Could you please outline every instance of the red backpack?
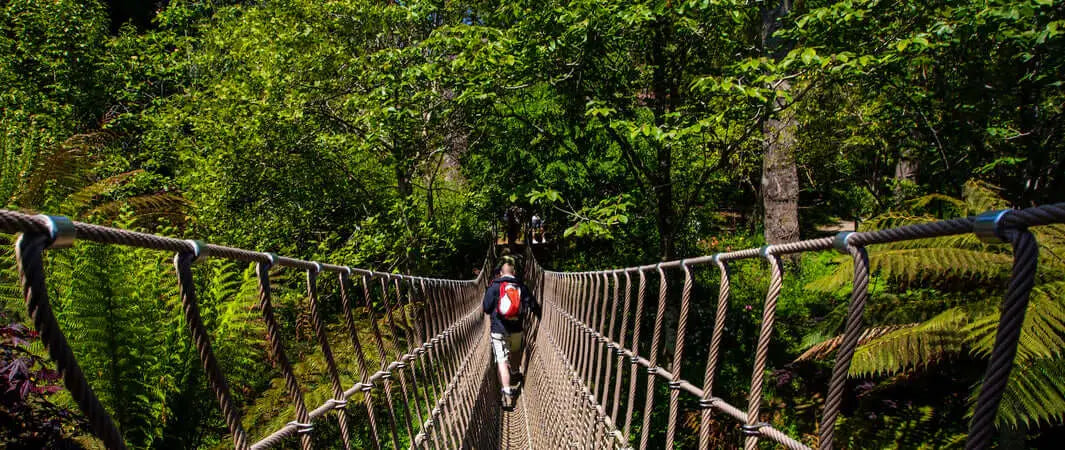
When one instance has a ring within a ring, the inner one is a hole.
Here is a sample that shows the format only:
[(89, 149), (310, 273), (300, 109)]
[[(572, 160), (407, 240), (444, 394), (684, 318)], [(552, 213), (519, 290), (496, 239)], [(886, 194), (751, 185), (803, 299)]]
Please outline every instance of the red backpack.
[(517, 283), (506, 281), (501, 281), (500, 285), (499, 300), (497, 306), (497, 312), (502, 319), (512, 320), (517, 318), (520, 312), (521, 300), (521, 288)]

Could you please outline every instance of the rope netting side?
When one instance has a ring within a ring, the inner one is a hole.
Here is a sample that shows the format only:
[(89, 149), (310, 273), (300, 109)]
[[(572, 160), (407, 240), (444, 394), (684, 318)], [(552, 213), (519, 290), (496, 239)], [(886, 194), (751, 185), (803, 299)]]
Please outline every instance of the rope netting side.
[[(557, 349), (532, 369), (543, 383), (553, 383), (555, 390), (543, 390), (539, 417), (544, 419), (543, 435), (535, 440), (550, 445), (614, 446), (648, 448), (657, 435), (669, 449), (679, 441), (680, 410), (693, 402), (680, 402), (685, 393), (698, 401), (698, 444), (700, 448), (710, 448), (715, 412), (738, 423), (745, 449), (755, 449), (763, 438), (789, 449), (833, 448), (835, 427), (845, 395), (847, 375), (863, 329), (862, 315), (869, 298), (870, 265), (867, 247), (871, 245), (971, 233), (987, 239), (1009, 242), (1013, 247), (1013, 269), (1001, 311), (995, 342), (969, 427), (967, 449), (988, 449), (995, 433), (995, 419), (1015, 357), (1022, 324), (1037, 268), (1039, 247), (1028, 227), (1065, 222), (1065, 203), (1018, 210), (997, 211), (978, 216), (918, 224), (869, 232), (844, 232), (833, 238), (822, 238), (620, 269), (573, 273), (543, 271), (545, 318), (541, 324), (541, 347), (549, 343)], [(763, 391), (777, 305), (785, 275), (781, 255), (834, 249), (849, 255), (854, 261), (853, 288), (815, 439), (805, 434), (805, 443), (780, 431), (765, 420)], [(769, 273), (769, 285), (761, 311), (746, 405), (742, 410), (715, 394), (731, 290), (730, 261), (763, 258)], [(721, 278), (708, 342), (688, 342), (687, 329), (695, 282), (692, 267), (706, 264), (716, 265)], [(707, 358), (701, 386), (682, 378), (687, 344), (706, 346)], [(662, 396), (658, 377), (668, 384), (668, 414), (665, 431), (650, 429), (657, 396)], [(678, 293), (670, 287), (670, 270), (679, 269), (685, 283)], [(658, 300), (653, 315), (645, 304), (646, 290), (658, 287)], [(640, 326), (645, 322), (654, 328), (648, 344)], [(617, 371), (608, 369), (610, 352), (617, 354)], [(633, 419), (642, 420), (638, 437), (631, 434)], [(637, 283), (634, 313), (630, 296), (634, 275)], [(645, 374), (645, 389), (642, 397), (636, 388)], [(668, 366), (660, 361), (669, 349)], [(627, 396), (620, 389), (625, 382), (629, 385)], [(619, 313), (621, 329), (614, 328)], [(621, 298), (621, 283), (626, 293)], [(616, 415), (623, 410), (624, 420)], [(642, 414), (635, 413), (642, 404)]]
[[(582, 308), (581, 302), (604, 287), (600, 282), (595, 291), (573, 289), (578, 285), (566, 279), (544, 276), (542, 293), (543, 313), (536, 329), (537, 336), (535, 346), (530, 355), (526, 375), (527, 382), (523, 398), (526, 404), (533, 448), (611, 448), (618, 444), (609, 418), (586, 381), (589, 375), (594, 382), (595, 366), (587, 364), (595, 357), (594, 341), (599, 342), (595, 333), (579, 328), (572, 314), (589, 314), (590, 308)], [(581, 366), (572, 365), (576, 355), (589, 355)], [(581, 368), (590, 369), (582, 375)]]
[[(993, 439), (995, 418), (1012, 366), (1038, 263), (1039, 247), (1028, 227), (1065, 222), (1065, 203), (869, 232), (843, 233), (837, 236), (614, 270), (578, 273), (547, 272), (533, 262), (524, 275), (543, 303), (543, 316), (526, 324), (526, 416), (537, 425), (530, 429), (530, 444), (545, 448), (575, 446), (599, 448), (630, 445), (633, 417), (641, 397), (635, 386), (646, 376), (638, 441), (641, 449), (649, 447), (658, 377), (669, 386), (666, 446), (677, 442), (682, 393), (699, 400), (699, 445), (708, 447), (714, 412), (740, 422), (746, 448), (753, 449), (762, 438), (792, 449), (832, 448), (849, 367), (862, 332), (862, 314), (868, 299), (868, 245), (974, 232), (984, 238), (1008, 241), (1014, 250), (1014, 266), (1001, 311), (995, 342), (970, 426), (967, 448), (988, 449)], [(479, 419), (498, 413), (499, 385), (494, 373), (487, 325), (479, 305), (487, 280), (445, 280), (382, 273), (69, 221), (60, 217), (34, 216), (0, 209), (0, 231), (23, 234), (16, 244), (16, 256), (28, 311), (73, 398), (89, 420), (93, 431), (110, 448), (125, 448), (120, 432), (92, 391), (58, 325), (48, 299), (42, 252), (69, 245), (75, 238), (107, 244), (140, 247), (174, 253), (183, 312), (203, 370), (217, 400), (235, 448), (268, 448), (296, 438), (302, 448), (311, 448), (315, 421), (325, 414), (335, 413), (343, 445), (349, 448), (352, 440), (347, 402), (361, 392), (375, 448), (381, 448), (385, 425), (393, 448), (485, 447), (499, 443), (498, 428)], [(802, 443), (764, 422), (762, 388), (784, 272), (780, 255), (834, 249), (850, 254), (854, 261), (854, 283), (842, 337), (825, 398), (817, 441)], [(241, 424), (240, 409), (230, 394), (198, 312), (191, 265), (205, 256), (255, 263), (260, 287), (259, 307), (266, 329), (271, 359), (281, 373), (295, 415), (290, 423), (252, 444)], [(729, 261), (763, 257), (770, 270), (770, 281), (762, 311), (746, 406), (744, 411), (713, 394), (730, 291)], [(306, 298), (317, 343), (326, 364), (331, 399), (308, 411), (301, 384), (285, 354), (285, 338), (273, 310), (270, 270), (285, 267), (306, 271)], [(721, 275), (709, 344), (707, 361), (701, 387), (682, 378), (688, 319), (695, 285), (693, 266), (716, 263)], [(317, 281), (322, 271), (339, 273), (342, 325), (355, 350), (356, 367), (340, 367), (333, 356)], [(356, 309), (368, 318), (379, 369), (371, 374), (372, 359), (358, 336)], [(684, 279), (678, 304), (669, 280), (672, 269), (681, 269)], [(648, 285), (659, 287), (654, 316), (645, 308)], [(379, 420), (373, 393), (383, 392), (388, 420)], [(344, 390), (342, 370), (354, 373), (358, 382)], [(360, 284), (364, 307), (356, 307), (351, 295)], [(635, 311), (631, 311), (632, 275), (637, 275)], [(649, 344), (641, 328), (644, 321), (654, 326)], [(664, 320), (668, 311), (676, 310), (676, 322)]]
[[(68, 247), (75, 239), (164, 251), (173, 253), (183, 315), (210, 388), (214, 393), (235, 449), (257, 449), (296, 445), (306, 449), (312, 448), (315, 423), (325, 415), (334, 416), (343, 448), (354, 446), (349, 400), (361, 393), (361, 408), (369, 424), (369, 435), (360, 440), (380, 449), (390, 442), (390, 448), (455, 448), (467, 443), (482, 443), (491, 438), (490, 430), (471, 417), (489, 412), (496, 403), (483, 395), (491, 380), (482, 369), (490, 367), (490, 350), (482, 336), (487, 330), (479, 302), (487, 281), (484, 276), (474, 280), (450, 280), (380, 273), (362, 269), (283, 257), (276, 255), (73, 222), (61, 217), (35, 216), (0, 209), (0, 232), (22, 233), (16, 245), (16, 256), (28, 309), (35, 326), (77, 404), (87, 418), (93, 431), (107, 448), (126, 448), (120, 431), (94, 393), (64, 337), (48, 300), (43, 257), (45, 249)], [(287, 424), (253, 443), (243, 427), (240, 407), (231, 394), (200, 315), (193, 265), (207, 257), (235, 260), (255, 264), (259, 286), (258, 306), (266, 331), (270, 360), (279, 371), (295, 415)], [(275, 312), (271, 271), (288, 267), (305, 271), (305, 302), (317, 349), (325, 362), (330, 397), (311, 411), (305, 403), (303, 384), (285, 352), (287, 339)], [(333, 351), (330, 323), (324, 315), (319, 276), (324, 271), (338, 274), (339, 310), (337, 328), (353, 346), (355, 363), (349, 368), (338, 363)], [(359, 327), (359, 313), (366, 319), (377, 351), (368, 356)], [(382, 392), (387, 404), (385, 421), (374, 397)], [(399, 375), (401, 399), (395, 399), (392, 380)], [(346, 374), (359, 381), (350, 386), (343, 386)], [(376, 372), (370, 369), (374, 357), (381, 364)], [(361, 283), (362, 307), (355, 300)], [(379, 322), (387, 324), (388, 333), (382, 332)]]

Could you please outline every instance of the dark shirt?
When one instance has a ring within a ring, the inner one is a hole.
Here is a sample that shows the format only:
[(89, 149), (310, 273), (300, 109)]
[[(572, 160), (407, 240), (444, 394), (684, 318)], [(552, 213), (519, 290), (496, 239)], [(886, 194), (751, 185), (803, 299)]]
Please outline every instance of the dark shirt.
[[(529, 288), (516, 278), (507, 274), (493, 280), (485, 292), (483, 303), (483, 311), (490, 316), (492, 333), (512, 333), (521, 332), (523, 328), (523, 323), (529, 312), (534, 313), (538, 318), (540, 314), (540, 306)], [(521, 287), (522, 297), (518, 317), (513, 320), (505, 320), (499, 316), (498, 306), (500, 286), (503, 281), (514, 283)]]

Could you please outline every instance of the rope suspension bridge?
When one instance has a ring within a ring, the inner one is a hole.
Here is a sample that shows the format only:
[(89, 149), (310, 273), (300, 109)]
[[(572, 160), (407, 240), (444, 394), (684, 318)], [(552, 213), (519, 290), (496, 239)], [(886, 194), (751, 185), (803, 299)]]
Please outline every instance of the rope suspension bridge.
[[(200, 362), (236, 449), (313, 448), (316, 422), (336, 421), (341, 441), (330, 446), (352, 448), (354, 437), (349, 411), (365, 407), (373, 448), (650, 448), (651, 414), (656, 404), (668, 403), (668, 422), (663, 447), (673, 448), (684, 430), (678, 428), (682, 405), (697, 404), (699, 448), (709, 448), (716, 415), (735, 421), (748, 450), (765, 441), (791, 449), (832, 449), (848, 371), (863, 331), (862, 314), (869, 297), (869, 245), (973, 233), (986, 241), (1007, 242), (1013, 247), (1013, 265), (994, 344), (969, 427), (966, 449), (990, 448), (996, 414), (1011, 370), (1038, 262), (1038, 245), (1029, 227), (1065, 223), (1064, 203), (868, 232), (844, 232), (835, 236), (618, 269), (576, 273), (554, 272), (539, 267), (527, 246), (524, 280), (543, 305), (541, 317), (526, 317), (523, 388), (513, 408), (501, 409), (501, 386), (493, 364), (488, 322), (481, 309), (491, 255), (476, 280), (454, 280), (379, 272), (76, 222), (58, 216), (30, 215), (0, 209), (0, 231), (21, 234), (15, 246), (19, 273), (28, 312), (66, 386), (99, 439), (110, 449), (127, 448), (119, 429), (91, 388), (57, 321), (49, 297), (43, 252), (71, 246), (76, 240), (152, 249), (173, 254), (184, 318)], [(764, 377), (785, 270), (781, 258), (787, 254), (839, 250), (854, 259), (853, 286), (843, 333), (822, 407), (816, 439), (803, 441), (763, 421)], [(232, 395), (199, 312), (192, 265), (203, 258), (222, 258), (256, 265), (259, 286), (258, 309), (265, 324), (269, 355), (280, 372), (296, 415), (286, 425), (263, 437), (250, 436), (242, 425), (242, 412)], [(764, 300), (746, 405), (731, 405), (715, 390), (730, 295), (730, 264), (743, 259), (764, 259), (770, 280)], [(309, 405), (285, 348), (285, 339), (272, 303), (271, 270), (303, 270), (313, 331), (330, 379), (332, 397), (319, 405)], [(712, 266), (721, 274), (709, 342), (687, 342), (696, 268)], [(337, 276), (344, 331), (355, 350), (356, 367), (342, 367), (334, 357), (318, 291), (319, 278)], [(685, 348), (696, 344), (709, 348), (705, 362), (685, 358)], [(356, 324), (356, 311), (369, 316), (371, 340), (365, 342)], [(702, 380), (682, 379), (683, 368), (705, 367)], [(351, 370), (359, 381), (345, 387), (341, 372)], [(384, 339), (380, 323), (385, 324), (396, 339)], [(680, 306), (674, 321), (665, 318), (673, 306)], [(372, 364), (368, 351), (380, 356), (380, 365)], [(670, 280), (683, 279), (679, 292)]]

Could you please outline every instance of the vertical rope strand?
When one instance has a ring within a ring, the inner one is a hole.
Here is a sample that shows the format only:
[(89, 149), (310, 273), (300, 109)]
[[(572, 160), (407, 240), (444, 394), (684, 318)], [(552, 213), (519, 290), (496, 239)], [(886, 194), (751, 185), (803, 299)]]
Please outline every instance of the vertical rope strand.
[(847, 377), (853, 356), (860, 339), (862, 328), (862, 314), (868, 298), (869, 270), (868, 255), (864, 247), (858, 247), (847, 245), (847, 251), (853, 257), (854, 267), (853, 287), (842, 341), (838, 350), (827, 393), (820, 426), (819, 445), (819, 450), (831, 450), (833, 446), (833, 435)]
[(1038, 263), (1039, 249), (1034, 235), (1025, 228), (1005, 230), (1004, 237), (1013, 245), (1014, 257), (1012, 273), (1006, 295), (1002, 304), (995, 342), (978, 398), (969, 430), (969, 436), (966, 443), (966, 450), (981, 450), (989, 448), (999, 405), (1011, 372), (1031, 291), (1034, 285)]
[(712, 333), (711, 341), (709, 346), (708, 357), (704, 378), (704, 392), (700, 405), (702, 409), (700, 427), (700, 441), (699, 448), (704, 449), (709, 448), (710, 428), (710, 420), (712, 411), (713, 391), (721, 340), (724, 329), (728, 303), (730, 295), (730, 284), (728, 264), (715, 255), (714, 261), (718, 267), (720, 272), (719, 295)]
[(756, 450), (760, 425), (758, 421), (762, 396), (764, 372), (768, 354), (768, 349), (775, 317), (776, 304), (781, 290), (783, 275), (781, 263), (779, 256), (767, 252), (765, 257), (770, 267), (771, 279), (764, 306), (762, 323), (760, 329), (748, 398), (747, 417), (745, 428), (745, 450)]
[(267, 336), (270, 346), (271, 354), (281, 371), (297, 416), (296, 421), (302, 429), (298, 430), (302, 450), (310, 450), (312, 447), (310, 431), (310, 419), (299, 383), (285, 354), (281, 334), (281, 330), (275, 318), (271, 302), (271, 285), (269, 271), (272, 265), (271, 263), (259, 263), (256, 267), (259, 283), (259, 306), (266, 325)]
[(641, 328), (645, 294), (646, 288), (646, 278), (644, 270), (639, 270), (638, 284), (637, 303), (636, 309), (633, 320), (634, 322), (634, 328), (632, 346), (632, 351), (633, 355), (631, 359), (630, 376), (629, 397), (624, 428), (624, 434), (626, 441), (631, 441), (630, 429), (634, 411), (634, 407), (636, 396), (637, 377), (639, 364), (638, 360)]
[(681, 372), (686, 331), (686, 324), (690, 308), (692, 291), (694, 282), (691, 267), (682, 261), (681, 266), (684, 272), (684, 280), (681, 304), (677, 328), (676, 340), (674, 350), (672, 374), (670, 389), (669, 417), (667, 427), (666, 448), (672, 448), (675, 438), (677, 420), (679, 412), (679, 383), (681, 379)]
[(341, 384), (340, 377), (328, 339), (328, 335), (321, 317), (318, 304), (318, 296), (317, 281), (319, 270), (307, 270), (306, 274), (307, 294), (313, 326), (325, 361), (330, 379), (338, 425), (341, 436), (341, 443), (345, 450), (350, 449), (350, 434), (346, 409), (346, 398)]
[(396, 362), (388, 365), (395, 367), (394, 372), (398, 372), (403, 400), (403, 406), (401, 414), (404, 420), (403, 423), (405, 425), (408, 438), (413, 439), (415, 434), (413, 430), (412, 420), (410, 408), (411, 400), (405, 373), (406, 364), (400, 361), (403, 354), (397, 341), (400, 337), (398, 335), (394, 317), (394, 311), (391, 303), (389, 300), (389, 290), (387, 282), (389, 274), (382, 274), (379, 279), (382, 294), (381, 299), (383, 305), (385, 309), (384, 316), (391, 331), (391, 346), (393, 350), (394, 358)]
[(226, 424), (232, 436), (235, 449), (243, 450), (248, 448), (248, 442), (246, 433), (241, 424), (241, 413), (239, 408), (234, 402), (229, 392), (228, 385), (215, 356), (206, 330), (200, 315), (191, 268), (195, 255), (189, 252), (175, 254), (174, 263), (179, 282), (179, 292), (186, 322), (193, 339), (201, 364), (208, 378), (209, 383), (217, 398)]
[(663, 328), (668, 288), (668, 282), (663, 268), (658, 264), (657, 269), (659, 277), (659, 297), (651, 345), (649, 352), (649, 360), (648, 377), (642, 429), (641, 428), (640, 450), (646, 450), (648, 442), (651, 415), (653, 410), (655, 381), (657, 377), (653, 372), (657, 365), (657, 361)]
[[(628, 272), (624, 272), (625, 276), (625, 298), (621, 313), (622, 318), (619, 331), (618, 346), (615, 350), (616, 360), (614, 374), (615, 381), (614, 386), (614, 394), (611, 411), (611, 420), (616, 428), (618, 425), (617, 416), (619, 408), (623, 373), (623, 363), (624, 355), (623, 350), (625, 339), (625, 334), (630, 303), (629, 298), (630, 288), (629, 284), (631, 280)], [(616, 307), (617, 298), (620, 294), (620, 288), (618, 275), (616, 271), (613, 275), (615, 289), (614, 294)], [(614, 330), (614, 318), (612, 315), (611, 324), (611, 329)]]
[(56, 369), (64, 378), (64, 385), (88, 420), (95, 435), (101, 439), (109, 449), (125, 449), (126, 445), (118, 429), (90, 386), (77, 362), (52, 310), (48, 296), (43, 265), (43, 251), (52, 241), (49, 234), (28, 232), (21, 235), (16, 242), (15, 248), (21, 287), (28, 313), (50, 357), (56, 363)]
[[(360, 382), (364, 384), (368, 383), (369, 373), (364, 351), (359, 338), (352, 309), (348, 290), (349, 276), (347, 272), (341, 272), (338, 276), (339, 280), (341, 301), (348, 333), (349, 333), (355, 353)], [(373, 395), (369, 388), (365, 388), (362, 393), (371, 433), (371, 444), (374, 450), (381, 450), (379, 430), (374, 409)]]
[(390, 428), (393, 445), (393, 450), (400, 450), (399, 439), (399, 424), (395, 414), (395, 407), (392, 393), (391, 376), (386, 371), (388, 364), (384, 343), (377, 322), (370, 290), (370, 284), (367, 276), (363, 275), (361, 281), (366, 306), (379, 357), (380, 373), (384, 374), (382, 384), (385, 395), (389, 419)]

